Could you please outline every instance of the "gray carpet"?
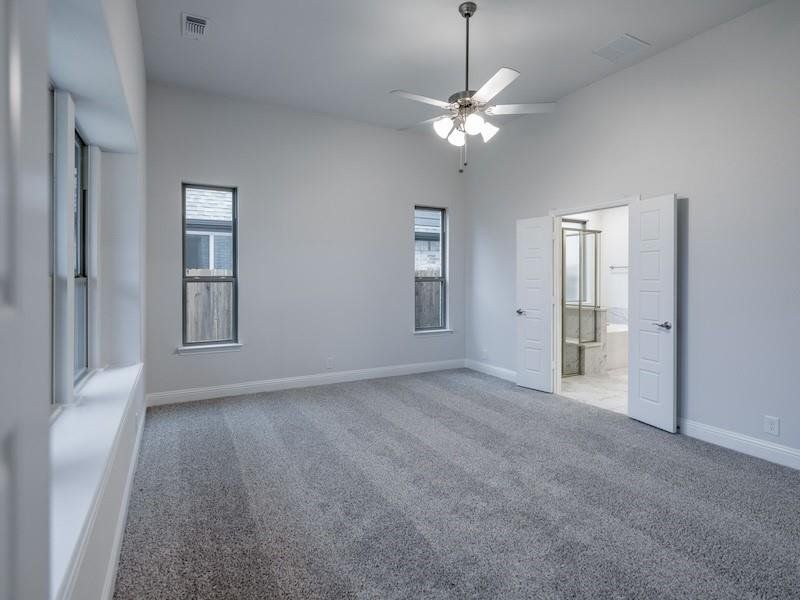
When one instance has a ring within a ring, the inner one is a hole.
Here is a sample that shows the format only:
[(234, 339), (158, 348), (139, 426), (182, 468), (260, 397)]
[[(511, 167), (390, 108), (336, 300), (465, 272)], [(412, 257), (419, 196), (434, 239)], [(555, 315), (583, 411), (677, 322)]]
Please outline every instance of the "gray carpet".
[(800, 598), (800, 473), (681, 436), (667, 434), (619, 415), (560, 398), (537, 393), (471, 371), (457, 370), (149, 409), (122, 549), (115, 595), (117, 599), (225, 598), (238, 599), (293, 598)]

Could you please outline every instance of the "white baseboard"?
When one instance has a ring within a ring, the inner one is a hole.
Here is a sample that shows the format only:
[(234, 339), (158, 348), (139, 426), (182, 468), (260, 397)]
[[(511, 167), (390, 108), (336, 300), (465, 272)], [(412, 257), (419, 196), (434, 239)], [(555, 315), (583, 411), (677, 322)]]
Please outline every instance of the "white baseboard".
[(512, 382), (516, 382), (517, 373), (512, 370), (465, 358), (464, 365), (467, 368), (493, 376)]
[(442, 361), (409, 364), (343, 371), (238, 383), (198, 388), (192, 388), (147, 394), (147, 406), (154, 406), (249, 394), (362, 380), (458, 368), (464, 368), (465, 362), (462, 358)]
[(145, 421), (145, 414), (140, 414), (134, 446), (123, 494), (122, 506), (120, 508), (109, 561), (104, 583), (102, 595), (102, 600), (112, 600), (115, 589), (117, 571), (122, 542), (127, 521), (129, 501), (135, 473), (138, 462), (139, 452)]
[(686, 419), (680, 419), (680, 431), (687, 436), (734, 450), (752, 456), (800, 470), (800, 449), (790, 447), (728, 430)]

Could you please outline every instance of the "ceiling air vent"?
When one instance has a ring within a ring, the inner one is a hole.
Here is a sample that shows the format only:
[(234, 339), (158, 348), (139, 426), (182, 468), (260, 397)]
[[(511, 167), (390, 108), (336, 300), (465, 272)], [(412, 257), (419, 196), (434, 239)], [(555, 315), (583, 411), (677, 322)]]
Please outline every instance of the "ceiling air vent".
[(592, 53), (613, 63), (619, 63), (635, 53), (650, 46), (650, 44), (629, 34), (625, 34)]
[(197, 39), (195, 40), (205, 39), (207, 35), (208, 25), (206, 18), (191, 15), (184, 13), (182, 15), (182, 36), (191, 39)]

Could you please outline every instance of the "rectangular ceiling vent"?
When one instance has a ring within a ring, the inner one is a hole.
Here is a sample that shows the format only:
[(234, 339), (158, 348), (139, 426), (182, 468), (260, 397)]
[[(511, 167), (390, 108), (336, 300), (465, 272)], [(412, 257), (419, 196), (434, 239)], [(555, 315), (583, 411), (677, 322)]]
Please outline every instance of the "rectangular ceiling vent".
[(208, 25), (206, 18), (182, 13), (182, 36), (187, 38), (196, 40), (205, 39), (207, 35)]
[(613, 63), (618, 63), (622, 62), (636, 53), (650, 46), (650, 44), (629, 34), (625, 34), (592, 53)]

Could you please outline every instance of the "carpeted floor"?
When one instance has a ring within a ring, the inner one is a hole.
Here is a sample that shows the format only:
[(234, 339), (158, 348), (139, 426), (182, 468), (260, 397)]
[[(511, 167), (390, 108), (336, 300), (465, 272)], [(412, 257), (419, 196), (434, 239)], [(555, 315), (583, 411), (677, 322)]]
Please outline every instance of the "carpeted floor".
[(472, 371), (458, 370), (279, 392), (151, 409), (148, 413), (122, 550), (115, 595), (116, 599), (416, 598), (800, 598), (800, 473), (682, 436), (667, 434), (619, 415), (569, 400), (537, 393)]

